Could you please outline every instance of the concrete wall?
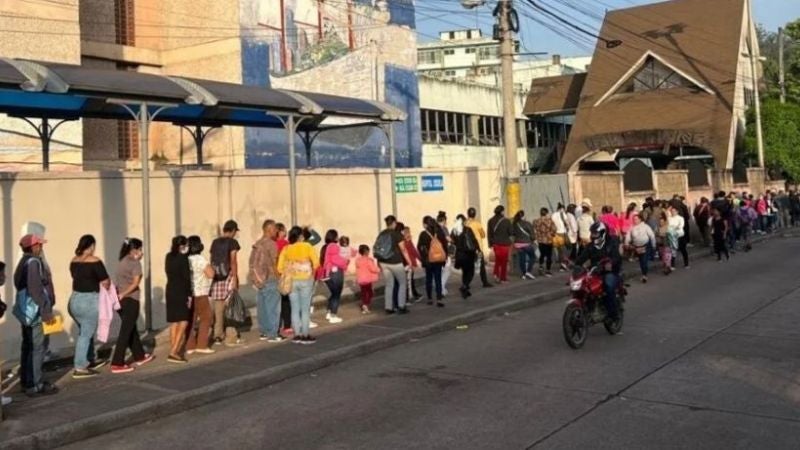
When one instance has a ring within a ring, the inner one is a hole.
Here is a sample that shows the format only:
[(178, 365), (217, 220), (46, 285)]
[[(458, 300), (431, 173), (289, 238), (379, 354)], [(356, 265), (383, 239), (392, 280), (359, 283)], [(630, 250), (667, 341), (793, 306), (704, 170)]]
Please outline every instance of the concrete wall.
[(604, 172), (581, 172), (574, 174), (572, 183), (575, 199), (579, 202), (588, 197), (597, 211), (604, 205), (608, 205), (613, 206), (617, 211), (623, 207), (624, 199), (623, 172), (611, 171)]
[(665, 170), (661, 171), (656, 171), (653, 173), (655, 184), (656, 194), (658, 198), (667, 199), (671, 199), (675, 194), (686, 196), (689, 190), (688, 181), (688, 171), (684, 170)]
[(562, 203), (567, 205), (575, 200), (570, 196), (568, 177), (566, 174), (557, 174), (553, 175), (532, 175), (520, 177), (521, 193), (521, 207), (526, 212), (526, 216), (532, 218), (538, 217), (540, 208), (545, 207), (552, 211), (556, 210), (558, 203)]
[[(46, 228), (46, 256), (53, 270), (57, 299), (56, 310), (65, 316), (68, 333), (54, 336), (52, 346), (54, 352), (70, 346), (75, 334), (75, 328), (66, 312), (71, 283), (67, 267), (78, 238), (88, 232), (98, 239), (98, 254), (113, 272), (122, 238), (142, 235), (140, 178), (137, 174), (84, 172), (75, 174), (0, 174), (2, 258), (8, 265), (7, 274), (12, 272), (19, 254), (17, 245), (23, 225), (29, 222), (42, 223)], [(225, 219), (236, 218), (242, 230), (239, 239), (243, 249), (240, 278), (245, 279), (249, 247), (260, 234), (260, 225), (267, 217), (289, 223), (290, 209), (288, 176), (284, 170), (273, 171), (154, 173), (151, 181), (154, 323), (157, 328), (165, 325), (163, 287), (165, 283), (163, 259), (173, 235), (199, 234), (208, 245)], [(298, 177), (298, 202), (299, 224), (311, 224), (321, 232), (333, 227), (349, 237), (354, 245), (365, 243), (371, 246), (385, 216), (391, 213), (390, 174), (384, 170), (332, 170), (301, 171)], [(423, 215), (433, 215), (442, 209), (452, 217), (473, 205), (485, 221), (500, 198), (500, 178), (495, 170), (462, 169), (436, 171), (411, 169), (398, 171), (398, 176), (414, 176), (421, 187), (419, 175), (441, 175), (444, 183), (442, 192), (398, 193), (398, 217), (418, 233)], [(18, 359), (20, 328), (11, 314), (0, 320), (0, 359)], [(2, 293), (5, 300), (14, 299), (10, 282)]]

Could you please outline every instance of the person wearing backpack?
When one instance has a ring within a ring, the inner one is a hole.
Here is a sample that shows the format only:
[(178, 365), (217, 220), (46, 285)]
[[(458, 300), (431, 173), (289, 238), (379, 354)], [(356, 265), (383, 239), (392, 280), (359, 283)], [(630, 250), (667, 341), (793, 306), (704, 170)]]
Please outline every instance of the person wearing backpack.
[(214, 325), (214, 341), (218, 344), (224, 343), (228, 346), (237, 346), (243, 343), (238, 335), (238, 331), (232, 327), (226, 327), (224, 321), (224, 313), (227, 299), (231, 296), (233, 291), (237, 291), (239, 287), (237, 254), (241, 247), (235, 238), (239, 230), (238, 225), (234, 220), (229, 220), (224, 224), (222, 235), (213, 241), (210, 250), (212, 267), (215, 273), (209, 296), (214, 305), (215, 320)]
[(19, 373), (21, 386), (28, 396), (51, 395), (58, 392), (58, 388), (43, 379), (44, 341), (43, 322), (48, 323), (53, 321), (53, 307), (56, 299), (52, 281), (52, 276), (47, 265), (41, 260), (42, 246), (46, 241), (35, 235), (29, 234), (23, 237), (19, 244), (24, 255), (19, 262), (14, 273), (14, 286), (17, 291), (17, 303), (22, 296), (35, 303), (37, 311), (33, 320), (24, 322), (19, 317), (22, 327), (22, 341)]
[(407, 293), (406, 272), (406, 267), (411, 267), (410, 259), (404, 246), (402, 233), (397, 228), (397, 220), (395, 216), (389, 215), (384, 220), (386, 227), (378, 236), (373, 247), (373, 254), (379, 263), (385, 280), (385, 310), (387, 314), (399, 313), (404, 314), (409, 313), (406, 304)]
[(470, 285), (474, 277), (478, 255), (479, 247), (478, 240), (473, 231), (470, 227), (466, 225), (467, 218), (460, 213), (456, 218), (455, 224), (450, 235), (455, 246), (455, 268), (462, 270), (462, 285), (460, 289), (462, 298), (466, 299), (471, 296)]
[(751, 240), (752, 231), (754, 223), (758, 220), (758, 215), (752, 207), (748, 206), (745, 201), (741, 201), (739, 211), (737, 215), (737, 221), (739, 226), (740, 238), (744, 243), (744, 247), (745, 251), (750, 251), (752, 247)]
[(444, 307), (443, 299), (442, 272), (448, 257), (447, 250), (448, 240), (446, 234), (433, 217), (426, 215), (423, 219), (423, 230), (420, 234), (418, 240), (417, 247), (422, 260), (422, 264), (425, 269), (426, 277), (425, 281), (428, 304), (433, 306), (433, 288), (435, 283), (436, 301), (437, 307)]

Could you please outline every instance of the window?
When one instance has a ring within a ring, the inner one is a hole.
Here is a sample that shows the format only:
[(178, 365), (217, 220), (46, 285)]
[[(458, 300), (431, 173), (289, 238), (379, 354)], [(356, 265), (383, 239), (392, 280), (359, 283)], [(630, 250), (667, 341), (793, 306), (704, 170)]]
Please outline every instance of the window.
[(572, 124), (556, 122), (550, 122), (542, 120), (532, 120), (527, 122), (526, 127), (527, 143), (529, 148), (553, 148), (557, 145), (566, 143), (571, 130)]
[(478, 60), (482, 60), (497, 59), (499, 55), (499, 46), (486, 46), (478, 48)]
[(451, 31), (447, 34), (449, 35), (449, 39), (455, 39), (456, 34), (455, 31)]
[(454, 70), (445, 70), (444, 75), (447, 76), (453, 77), (456, 76), (456, 71)]
[(441, 54), (439, 50), (422, 50), (418, 52), (418, 64), (438, 64), (442, 62), (442, 58)]
[(468, 136), (470, 135), (470, 124), (469, 115), (460, 113), (428, 110), (421, 110), (422, 139), (424, 143), (443, 144), (466, 144)]
[(467, 39), (471, 39), (473, 37), (472, 34), (472, 30), (467, 30), (466, 34), (467, 38)]
[(681, 87), (699, 89), (696, 85), (670, 68), (654, 57), (648, 56), (643, 66), (629, 79), (618, 89), (617, 94), (641, 92), (655, 90), (677, 88)]
[(135, 121), (117, 120), (118, 156), (120, 160), (135, 160), (139, 158), (138, 127)]
[(444, 51), (444, 55), (454, 55), (455, 52), (454, 49), (445, 49)]
[(135, 45), (135, 27), (134, 0), (114, 0), (115, 18), (116, 44), (131, 46)]
[(475, 54), (476, 52), (476, 48), (474, 47), (470, 47), (465, 49), (465, 53), (470, 54)]
[(486, 146), (497, 146), (502, 145), (502, 136), (503, 132), (502, 127), (502, 118), (496, 117), (480, 116), (478, 123), (478, 133), (479, 145)]
[(751, 107), (755, 104), (754, 89), (744, 88), (744, 101), (747, 108)]

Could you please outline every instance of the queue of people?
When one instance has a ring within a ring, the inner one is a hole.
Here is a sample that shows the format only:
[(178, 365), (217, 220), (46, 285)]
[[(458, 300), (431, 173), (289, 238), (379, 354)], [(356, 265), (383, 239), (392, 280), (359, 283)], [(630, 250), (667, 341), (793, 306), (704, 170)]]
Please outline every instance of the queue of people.
[[(476, 274), (484, 288), (492, 288), (487, 269), (492, 258), (494, 283), (508, 283), (510, 261), (515, 256), (522, 280), (535, 280), (537, 276), (552, 277), (554, 270), (565, 271), (592, 242), (591, 231), (596, 223), (602, 223), (608, 239), (624, 256), (639, 263), (642, 283), (647, 283), (652, 262), (660, 261), (664, 274), (672, 274), (679, 256), (689, 269), (690, 223), (695, 222), (700, 238), (699, 245), (711, 246), (719, 261), (740, 249), (749, 251), (751, 235), (800, 224), (800, 199), (797, 193), (767, 193), (757, 198), (747, 193), (717, 193), (712, 201), (702, 198), (692, 211), (680, 195), (668, 201), (649, 198), (640, 206), (632, 202), (621, 214), (604, 205), (597, 216), (590, 199), (571, 205), (558, 204), (554, 211), (541, 207), (535, 220), (528, 220), (523, 210), (508, 219), (503, 206), (497, 206), (485, 229), (473, 207), (458, 216), (449, 228), (446, 212), (423, 217), (415, 243), (411, 228), (391, 215), (384, 218), (385, 229), (379, 233), (372, 247), (363, 243), (352, 247), (348, 237), (331, 228), (323, 239), (311, 227), (287, 226), (270, 219), (263, 221), (262, 236), (251, 245), (246, 276), (256, 291), (259, 339), (273, 344), (286, 340), (303, 345), (315, 344), (312, 297), (318, 284), (326, 285), (328, 293), (326, 320), (333, 325), (344, 321), (339, 312), (346, 273), (353, 264), (362, 314), (372, 314), (374, 285), (383, 277), (385, 288), (385, 314), (409, 314), (409, 306), (423, 300), (414, 283), (415, 269), (422, 267), (425, 273), (424, 298), (430, 306), (445, 308), (447, 279), (455, 269), (461, 273), (459, 292), (462, 299), (470, 299)], [(137, 326), (141, 295), (143, 244), (139, 238), (125, 238), (121, 245), (116, 272), (110, 276), (103, 261), (95, 255), (96, 239), (89, 234), (80, 238), (69, 267), (73, 285), (67, 308), (78, 329), (74, 352), (72, 378), (77, 379), (96, 377), (109, 362), (111, 374), (127, 374), (153, 361), (154, 355), (144, 350)], [(164, 260), (167, 280), (165, 291), (166, 317), (170, 325), (169, 363), (187, 364), (187, 356), (214, 354), (213, 345), (239, 346), (244, 343), (236, 326), (226, 320), (226, 307), (240, 287), (238, 224), (231, 219), (223, 225), (221, 235), (212, 242), (207, 256), (200, 236), (176, 236)], [(20, 378), (24, 391), (31, 396), (55, 394), (59, 389), (42, 377), (45, 346), (44, 326), (56, 322), (53, 310), (56, 300), (50, 267), (41, 255), (45, 240), (29, 233), (18, 242), (24, 254), (13, 274), (17, 294), (13, 313), (21, 323), (22, 336)], [(96, 357), (95, 341), (108, 342), (111, 316), (117, 313), (121, 323), (111, 361)], [(0, 315), (6, 309), (0, 301)]]

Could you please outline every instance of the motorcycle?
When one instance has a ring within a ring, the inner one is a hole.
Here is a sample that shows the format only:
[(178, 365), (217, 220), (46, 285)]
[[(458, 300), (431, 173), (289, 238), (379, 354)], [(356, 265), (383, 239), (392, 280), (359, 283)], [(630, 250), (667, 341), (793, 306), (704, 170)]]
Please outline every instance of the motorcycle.
[(605, 295), (604, 290), (603, 274), (597, 266), (587, 271), (584, 267), (575, 266), (569, 282), (571, 294), (571, 298), (568, 302), (563, 317), (563, 331), (566, 342), (572, 349), (580, 349), (585, 343), (588, 336), (588, 330), (593, 325), (602, 323), (609, 334), (615, 335), (621, 332), (623, 324), (624, 310), (623, 306), (627, 292), (622, 282), (619, 283), (616, 299), (619, 319), (615, 320), (609, 319), (604, 300)]

